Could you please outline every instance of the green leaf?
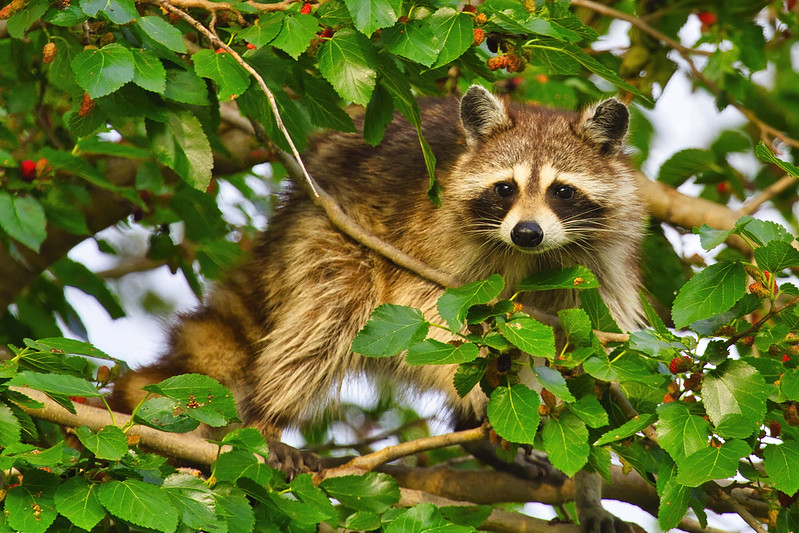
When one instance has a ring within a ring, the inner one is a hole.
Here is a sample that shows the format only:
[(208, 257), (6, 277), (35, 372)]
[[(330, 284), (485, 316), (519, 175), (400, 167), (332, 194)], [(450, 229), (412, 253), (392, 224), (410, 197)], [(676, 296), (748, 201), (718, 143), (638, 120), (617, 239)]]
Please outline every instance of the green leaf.
[(315, 125), (325, 128), (330, 128), (348, 132), (354, 132), (355, 128), (351, 118), (339, 105), (339, 98), (335, 91), (326, 80), (303, 73), (302, 80), (305, 92), (305, 104), (311, 120)]
[(774, 164), (793, 177), (799, 178), (799, 168), (792, 163), (780, 159), (767, 147), (763, 141), (760, 141), (756, 147), (755, 150), (757, 157), (766, 162)]
[(376, 56), (371, 43), (365, 36), (350, 29), (345, 28), (336, 32), (333, 37), (322, 45), (317, 55), (318, 67), (323, 76), (327, 79), (342, 98), (364, 106), (368, 104), (376, 82), (376, 72), (374, 66), (376, 62)]
[(150, 37), (155, 41), (170, 50), (184, 55), (187, 52), (182, 32), (177, 28), (158, 16), (143, 16), (136, 21), (136, 24)]
[(68, 479), (58, 487), (54, 495), (55, 507), (57, 511), (75, 525), (89, 532), (107, 515), (97, 496), (98, 485), (89, 483), (85, 478), (77, 476)]
[(672, 317), (677, 328), (682, 328), (695, 321), (707, 318), (730, 309), (746, 293), (746, 273), (742, 264), (737, 262), (721, 262), (709, 266), (695, 275), (681, 288), (674, 301), (672, 312)]
[(384, 304), (377, 307), (372, 313), (365, 326), (358, 332), (353, 340), (351, 350), (365, 356), (378, 357), (390, 357), (421, 341), (426, 337), (429, 327), (420, 310), (404, 306), (389, 304)]
[(690, 148), (676, 153), (661, 166), (657, 180), (675, 187), (681, 184), (692, 176), (699, 174), (709, 169), (711, 166), (716, 164), (716, 155), (711, 151), (702, 149)]
[(760, 424), (766, 411), (766, 400), (769, 394), (769, 390), (763, 378), (757, 370), (745, 362), (738, 360), (729, 360), (708, 373), (703, 381), (702, 394), (707, 414), (713, 424), (719, 424), (727, 414), (741, 414), (752, 425)]
[(577, 401), (568, 388), (565, 379), (561, 373), (554, 369), (546, 366), (537, 366), (532, 369), (540, 385), (558, 397), (566, 402), (573, 402)]
[(132, 50), (134, 61), (134, 75), (133, 82), (144, 89), (160, 94), (164, 94), (166, 86), (166, 71), (161, 61), (155, 53), (150, 50), (144, 49), (139, 50)]
[(171, 68), (167, 70), (166, 88), (164, 95), (167, 99), (177, 102), (185, 103), (195, 105), (205, 106), (209, 104), (208, 95), (208, 89), (204, 80), (197, 76), (193, 70), (186, 70)]
[(434, 339), (427, 339), (414, 345), (409, 348), (406, 357), (406, 362), (410, 365), (437, 364), (457, 364), (472, 361), (478, 357), (479, 353), (479, 349), (476, 344), (469, 342), (464, 343), (456, 346), (438, 341)]
[(99, 459), (114, 460), (120, 460), (128, 451), (128, 442), (125, 433), (119, 428), (115, 426), (107, 426), (99, 430), (96, 434), (89, 427), (83, 426), (76, 429), (75, 434), (82, 444)]
[(474, 40), (474, 26), (471, 17), (464, 13), (459, 13), (448, 6), (437, 10), (430, 18), (430, 28), (437, 39), (440, 51), (434, 67), (445, 65), (461, 56), (472, 44)]
[(590, 446), (588, 442), (588, 431), (584, 423), (576, 415), (563, 411), (558, 418), (550, 418), (543, 427), (542, 434), (544, 448), (552, 465), (571, 477), (586, 464), (590, 451)]
[(136, 422), (162, 431), (180, 433), (185, 433), (196, 429), (201, 422), (176, 409), (179, 403), (169, 398), (161, 397), (147, 399), (135, 415), (134, 418)]
[(191, 529), (206, 531), (210, 533), (227, 531), (222, 517), (217, 515), (214, 494), (204, 481), (198, 477), (188, 474), (176, 473), (170, 475), (163, 480), (162, 489), (172, 505), (178, 512), (181, 521)]
[[(799, 401), (799, 370), (795, 369), (789, 369), (784, 371), (784, 373), (780, 379), (780, 390), (787, 400), (792, 401)], [(784, 370), (781, 367), (780, 370)]]
[(588, 394), (581, 397), (575, 402), (568, 405), (568, 409), (586, 423), (589, 427), (598, 428), (607, 425), (609, 421), (607, 412), (599, 402), (598, 398), (593, 394)]
[(581, 307), (587, 314), (591, 321), (592, 328), (597, 330), (609, 332), (621, 333), (621, 330), (610, 313), (609, 309), (602, 299), (598, 289), (587, 289), (579, 292)]
[(347, 529), (358, 531), (364, 531), (379, 530), (381, 525), (380, 516), (376, 513), (365, 511), (359, 511), (348, 516), (344, 524)]
[(689, 506), (690, 492), (690, 488), (678, 483), (673, 479), (669, 479), (666, 483), (661, 496), (658, 511), (658, 524), (663, 531), (667, 531), (678, 526), (687, 512)]
[[(12, 15), (8, 20), (7, 29), (10, 36), (15, 39), (20, 39), (28, 29), (48, 11), (49, 3), (45, 0), (33, 0), (22, 6), (24, 7)], [(10, 5), (4, 2), (4, 5)]]
[(0, 404), (0, 447), (6, 447), (20, 442), (21, 434), (21, 426), (20, 422), (14, 414), (9, 406)]
[(523, 351), (535, 357), (544, 357), (550, 359), (555, 357), (555, 348), (554, 333), (552, 327), (541, 323), (529, 316), (523, 315), (514, 317), (507, 321), (497, 319), (497, 325), (500, 332), (507, 340)]
[[(63, 258), (53, 265), (50, 269), (60, 283), (77, 288), (90, 295), (95, 297), (114, 320), (125, 316), (125, 312), (116, 296), (109, 288), (105, 281), (82, 264), (71, 260), (68, 256)], [(91, 344), (71, 339), (41, 339), (35, 344), (46, 349), (58, 350), (62, 352), (108, 358), (108, 355), (95, 348)]]
[(358, 511), (365, 511), (381, 513), (399, 501), (400, 495), (399, 486), (395, 480), (386, 474), (370, 472), (363, 476), (352, 475), (325, 479), (320, 486), (329, 496), (338, 500), (343, 505)]
[(522, 291), (535, 291), (557, 289), (591, 289), (598, 288), (599, 284), (594, 275), (589, 269), (583, 266), (573, 266), (560, 269), (556, 269), (534, 274), (522, 281), (518, 288)]
[(709, 251), (724, 243), (731, 235), (737, 232), (736, 228), (725, 230), (718, 230), (711, 227), (704, 223), (700, 228), (694, 228), (693, 232), (700, 235), (700, 244), (704, 250)]
[(690, 455), (682, 463), (678, 464), (678, 474), (676, 480), (680, 484), (692, 487), (696, 487), (711, 480), (728, 478), (734, 476), (737, 471), (739, 459), (751, 454), (751, 446), (740, 440), (730, 440), (717, 448), (709, 446)]
[(181, 110), (169, 110), (167, 125), (151, 121), (147, 122), (148, 133), (153, 151), (159, 162), (170, 167), (184, 180), (190, 185), (199, 190), (205, 191), (210, 183), (213, 160), (210, 143), (203, 130), (199, 119), (189, 111)]
[(386, 533), (422, 533), (426, 532), (457, 533), (468, 533), (475, 530), (470, 527), (462, 526), (449, 523), (442, 515), (439, 509), (432, 503), (427, 502), (418, 504), (408, 509), (400, 511), (385, 530)]
[(103, 506), (111, 513), (126, 521), (139, 526), (167, 533), (175, 532), (178, 522), (178, 513), (172, 506), (162, 490), (157, 486), (134, 479), (127, 479), (123, 481), (112, 481), (102, 484), (98, 490), (98, 497)]
[(457, 331), (462, 328), (469, 308), (474, 305), (488, 303), (500, 295), (504, 287), (504, 281), (500, 275), (495, 274), (486, 280), (469, 283), (460, 287), (445, 290), (437, 303), (437, 308), (440, 315), (445, 320), (452, 331)]
[(227, 523), (229, 533), (242, 532), (248, 532), (253, 531), (255, 520), (253, 509), (249, 501), (242, 491), (236, 487), (232, 486), (215, 486), (214, 493), (218, 510), (218, 514), (224, 517)]
[(5, 191), (0, 190), (0, 228), (10, 237), (37, 252), (47, 236), (45, 213), (40, 203), (31, 196), (15, 196)]
[(290, 486), (291, 490), (298, 499), (304, 503), (311, 506), (328, 520), (336, 517), (337, 513), (336, 509), (330, 500), (321, 489), (314, 485), (312, 474), (302, 474), (295, 477), (291, 482)]
[(763, 451), (764, 465), (773, 487), (791, 496), (799, 490), (799, 443), (792, 440), (785, 440), (782, 444), (778, 445), (772, 444), (768, 444)]
[(540, 420), (538, 409), (540, 403), (538, 394), (522, 383), (508, 387), (500, 386), (493, 391), (489, 400), (487, 411), (489, 419), (494, 429), (499, 436), (511, 442), (525, 444), (533, 444)]
[(44, 533), (56, 518), (54, 495), (59, 483), (58, 477), (50, 473), (36, 469), (24, 471), (24, 478), (20, 484), (9, 489), (4, 502), (4, 509), (8, 522), (13, 531), (29, 533)]
[(77, 55), (71, 62), (71, 66), (74, 73), (76, 83), (87, 92), (92, 99), (107, 95), (119, 89), (128, 82), (133, 80), (135, 72), (135, 67), (133, 55), (129, 49), (118, 43), (110, 43), (102, 48), (85, 50)]
[(92, 17), (96, 17), (97, 13), (101, 11), (106, 14), (110, 21), (121, 26), (139, 17), (133, 0), (84, 0), (80, 5), (83, 12)]
[(198, 76), (211, 79), (216, 83), (218, 90), (218, 97), (220, 101), (230, 100), (244, 93), (250, 85), (250, 76), (235, 60), (229, 53), (217, 53), (208, 49), (203, 49), (191, 55), (195, 72)]
[(736, 229), (743, 235), (754, 241), (758, 246), (763, 246), (772, 241), (777, 240), (791, 243), (795, 238), (781, 225), (771, 221), (766, 221), (745, 216), (736, 222)]
[(248, 478), (263, 486), (268, 484), (272, 479), (273, 475), (272, 471), (266, 464), (259, 462), (256, 456), (249, 452), (234, 450), (219, 455), (214, 467), (214, 471), (218, 480), (225, 481), (234, 482), (240, 478)]
[(486, 357), (481, 357), (469, 363), (461, 363), (458, 368), (453, 379), (453, 383), (460, 397), (464, 398), (483, 377), (488, 366), (489, 361)]
[(316, 18), (311, 15), (301, 14), (292, 14), (284, 18), (282, 27), (280, 32), (272, 42), (272, 46), (281, 49), (291, 56), (295, 60), (307, 49), (318, 30), (318, 22)]
[(659, 417), (657, 428), (658, 443), (677, 463), (681, 463), (686, 457), (699, 450), (706, 448), (708, 444), (709, 426), (708, 422), (699, 416), (691, 414), (686, 406), (680, 402), (672, 402), (658, 406), (657, 410)]
[(755, 248), (754, 253), (754, 257), (758, 265), (761, 269), (775, 273), (779, 272), (784, 269), (799, 266), (799, 250), (795, 249), (790, 243), (784, 241), (774, 240), (762, 247)]
[(284, 16), (284, 12), (278, 11), (276, 12), (269, 12), (262, 14), (257, 23), (239, 32), (238, 36), (250, 43), (259, 48), (268, 44), (276, 37), (282, 28)]
[(374, 31), (391, 26), (397, 21), (401, 7), (402, 2), (399, 0), (345, 0), (346, 6), (358, 31), (370, 37)]
[(436, 36), (426, 18), (417, 20), (410, 20), (404, 23), (400, 22), (394, 26), (383, 30), (382, 36), (386, 49), (397, 55), (417, 62), (427, 67), (431, 67), (438, 57), (438, 51), (436, 47)]
[(229, 389), (222, 385), (211, 377), (199, 374), (185, 374), (166, 379), (160, 383), (144, 387), (145, 390), (159, 394), (178, 402), (178, 406), (184, 413), (193, 418), (214, 427), (220, 427), (236, 419), (236, 405), (232, 394)]
[(370, 100), (366, 108), (363, 127), (363, 136), (365, 141), (372, 146), (378, 145), (382, 140), (388, 125), (393, 120), (394, 103), (390, 94), (381, 84), (378, 84), (373, 92)]
[(637, 415), (620, 426), (604, 433), (593, 445), (600, 446), (616, 441), (625, 439), (637, 433), (652, 424), (656, 419), (656, 414), (649, 414), (647, 415)]
[(563, 309), (557, 313), (569, 344), (573, 347), (591, 346), (593, 342), (592, 322), (587, 313), (581, 309)]
[(33, 388), (49, 394), (56, 394), (64, 396), (87, 397), (99, 397), (105, 395), (93, 385), (85, 379), (73, 376), (61, 374), (46, 374), (28, 371), (23, 371), (9, 381), (9, 385)]

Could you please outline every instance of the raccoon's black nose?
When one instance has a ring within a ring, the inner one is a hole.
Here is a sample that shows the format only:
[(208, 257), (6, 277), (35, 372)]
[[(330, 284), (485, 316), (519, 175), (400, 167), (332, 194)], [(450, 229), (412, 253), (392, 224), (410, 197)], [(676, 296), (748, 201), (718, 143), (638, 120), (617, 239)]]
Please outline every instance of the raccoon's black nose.
[(514, 244), (520, 247), (527, 248), (535, 247), (541, 243), (543, 239), (543, 229), (535, 222), (519, 222), (511, 231), (511, 238)]

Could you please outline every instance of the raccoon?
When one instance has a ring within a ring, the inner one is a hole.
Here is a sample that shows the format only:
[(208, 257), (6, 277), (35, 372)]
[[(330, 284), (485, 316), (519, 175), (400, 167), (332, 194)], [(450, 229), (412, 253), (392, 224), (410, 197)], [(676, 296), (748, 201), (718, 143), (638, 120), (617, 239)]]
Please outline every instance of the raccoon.
[[(398, 115), (388, 127), (382, 144), (370, 148), (358, 134), (331, 133), (316, 140), (304, 158), (311, 174), (364, 229), (427, 263), (468, 283), (501, 273), (510, 292), (523, 278), (544, 270), (579, 264), (589, 266), (601, 283), (600, 291), (620, 327), (634, 329), (641, 317), (637, 256), (645, 213), (632, 170), (621, 149), (629, 119), (627, 108), (612, 98), (580, 114), (534, 106), (504, 103), (480, 86), (473, 86), (461, 98), (421, 100), (424, 135), (436, 157), (442, 204), (436, 208), (427, 197), (428, 179), (415, 128)], [(218, 283), (200, 308), (181, 317), (171, 332), (170, 351), (155, 364), (122, 377), (113, 395), (114, 405), (130, 409), (141, 397), (140, 387), (179, 373), (197, 372), (210, 375), (233, 389), (244, 422), (264, 432), (283, 468), (317, 468), (313, 458), (294, 453), (278, 443), (283, 429), (307, 421), (336, 399), (342, 381), (350, 375), (364, 373), (415, 388), (442, 392), (460, 427), (478, 423), (485, 417), (486, 397), (478, 388), (461, 399), (452, 385), (456, 366), (410, 367), (401, 358), (366, 358), (349, 351), (352, 340), (377, 305), (389, 303), (419, 307), (428, 319), (440, 322), (435, 306), (443, 288), (399, 267), (341, 233), (301, 190), (293, 190), (278, 209), (250, 258)], [(595, 476), (583, 476), (579, 498), (584, 524), (614, 524), (601, 508)], [(549, 313), (580, 304), (574, 290), (535, 294), (527, 304)], [(440, 341), (451, 340), (446, 331), (435, 329)]]

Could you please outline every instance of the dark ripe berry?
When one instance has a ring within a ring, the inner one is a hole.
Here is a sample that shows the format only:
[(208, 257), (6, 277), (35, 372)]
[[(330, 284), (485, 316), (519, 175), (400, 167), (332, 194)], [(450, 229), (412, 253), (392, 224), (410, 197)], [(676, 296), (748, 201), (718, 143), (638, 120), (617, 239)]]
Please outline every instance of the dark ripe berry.
[(520, 57), (512, 53), (506, 55), (508, 63), (506, 68), (509, 73), (519, 72), (524, 69), (524, 65)]
[(311, 13), (311, 9), (312, 7), (310, 3), (304, 3), (302, 7), (300, 12), (303, 14), (307, 14), (306, 15)]
[(53, 42), (49, 42), (43, 46), (43, 62), (47, 64), (51, 63), (53, 60), (57, 51), (57, 44)]
[(680, 389), (679, 385), (675, 382), (669, 382), (668, 386), (667, 384), (667, 389), (668, 393), (672, 395), (676, 395), (678, 393)]
[(677, 356), (672, 359), (669, 365), (669, 369), (672, 374), (678, 374), (687, 371), (691, 366), (692, 360), (687, 356)]
[(791, 506), (796, 499), (796, 495), (790, 496), (785, 493), (781, 491), (777, 491), (778, 500), (781, 506), (786, 508)]
[(497, 359), (497, 371), (502, 374), (506, 373), (511, 369), (512, 359), (510, 355), (506, 353), (500, 355)]
[(333, 36), (333, 32), (331, 28), (326, 28), (318, 35), (322, 38), (330, 38)]
[(740, 339), (740, 343), (746, 346), (753, 346), (755, 339), (753, 335), (749, 335)]
[(697, 372), (691, 374), (688, 378), (686, 378), (683, 384), (686, 390), (690, 390), (696, 392), (700, 389), (704, 374)]
[(783, 411), (783, 415), (786, 422), (791, 426), (799, 426), (799, 414), (797, 414), (797, 407), (793, 404), (789, 404), (784, 407)]
[(485, 31), (481, 28), (475, 28), (473, 31), (473, 46), (479, 46), (484, 42), (485, 38)]
[(776, 438), (780, 436), (782, 428), (780, 423), (775, 420), (771, 420), (768, 425), (769, 427), (769, 433), (772, 437)]
[(470, 5), (464, 5), (462, 9), (462, 12), (472, 13), (476, 13), (477, 9), (476, 6)]
[(22, 162), (20, 166), (21, 174), (22, 179), (27, 182), (30, 182), (34, 180), (36, 176), (36, 164), (33, 160), (27, 159)]
[(776, 357), (781, 356), (782, 352), (781, 348), (777, 345), (773, 344), (769, 346), (768, 351), (769, 355)]

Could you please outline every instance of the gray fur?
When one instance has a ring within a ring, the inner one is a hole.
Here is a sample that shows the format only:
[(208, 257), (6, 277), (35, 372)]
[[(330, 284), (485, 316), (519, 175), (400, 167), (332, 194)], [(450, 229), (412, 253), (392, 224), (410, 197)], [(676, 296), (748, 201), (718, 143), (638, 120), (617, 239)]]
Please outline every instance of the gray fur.
[(481, 86), (475, 85), (470, 87), (461, 99), (460, 112), (461, 121), (468, 144), (473, 144), (502, 129), (511, 127), (511, 121), (503, 103)]

